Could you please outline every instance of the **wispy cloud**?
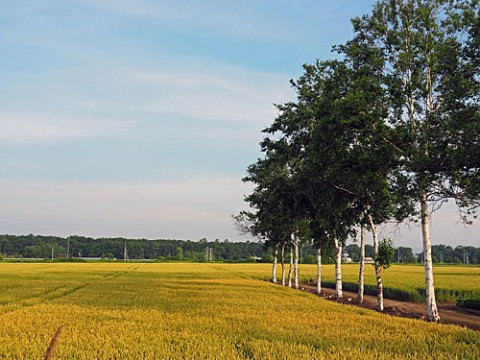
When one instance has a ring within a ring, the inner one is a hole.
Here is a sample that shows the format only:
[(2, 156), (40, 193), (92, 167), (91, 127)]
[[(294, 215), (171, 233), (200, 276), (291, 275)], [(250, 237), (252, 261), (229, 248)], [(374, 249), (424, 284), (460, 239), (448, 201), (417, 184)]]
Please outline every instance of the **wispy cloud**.
[(0, 113), (0, 127), (2, 130), (0, 133), (0, 145), (27, 144), (43, 142), (61, 141), (82, 138), (88, 138), (115, 134), (124, 130), (126, 125), (124, 122), (102, 119), (86, 118), (63, 116), (54, 114), (12, 113)]
[[(220, 37), (227, 36), (236, 39), (245, 39), (267, 43), (273, 42), (297, 48), (305, 46), (316, 46), (316, 50), (328, 54), (331, 46), (339, 41), (345, 41), (344, 34), (352, 30), (348, 20), (354, 16), (360, 16), (369, 10), (374, 1), (361, 1), (343, 0), (319, 2), (315, 0), (289, 1), (279, 0), (274, 2), (270, 1), (247, 0), (239, 1), (208, 0), (200, 1), (168, 0), (163, 1), (147, 0), (83, 0), (85, 4), (98, 11), (103, 11), (107, 14), (129, 18), (140, 18), (145, 21), (154, 21), (168, 24)], [(318, 47), (318, 42), (330, 44), (323, 49)]]
[(138, 71), (133, 69), (125, 71), (125, 81), (151, 95), (142, 107), (141, 111), (148, 111), (181, 114), (194, 118), (215, 120), (226, 123), (241, 123), (246, 124), (259, 123), (263, 125), (272, 120), (277, 110), (273, 106), (274, 101), (285, 101), (292, 97), (286, 76), (275, 75), (252, 71), (219, 67), (215, 70), (209, 71), (186, 71), (176, 68), (165, 70)]
[[(298, 40), (299, 32), (304, 32), (308, 26), (299, 30), (298, 25), (294, 28), (292, 23), (286, 20), (284, 12), (288, 11), (308, 20), (308, 13), (305, 9), (311, 8), (314, 2), (309, 3), (305, 2), (301, 5), (285, 1), (281, 6), (250, 0), (237, 2), (214, 0), (207, 0), (199, 2), (170, 0), (160, 2), (149, 0), (84, 0), (86, 4), (97, 10), (102, 10), (108, 13), (131, 17), (138, 17), (148, 20), (153, 20), (176, 24), (188, 28), (194, 28), (198, 30), (241, 38), (260, 38), (286, 42)], [(318, 13), (320, 19), (322, 14)]]
[(184, 16), (178, 8), (167, 2), (154, 2), (146, 0), (83, 0), (84, 3), (92, 7), (115, 13), (123, 14), (127, 14), (131, 16), (152, 17), (160, 17), (179, 18)]

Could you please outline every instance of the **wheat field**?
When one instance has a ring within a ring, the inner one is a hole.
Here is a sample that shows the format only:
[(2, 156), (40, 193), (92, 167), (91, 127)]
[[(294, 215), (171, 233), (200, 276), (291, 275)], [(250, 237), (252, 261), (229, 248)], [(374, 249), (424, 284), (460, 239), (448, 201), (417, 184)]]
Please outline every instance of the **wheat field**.
[[(346, 306), (324, 300), (310, 294), (272, 284), (267, 281), (271, 267), (267, 264), (210, 264), (162, 263), (150, 264), (112, 263), (82, 263), (0, 264), (0, 359), (42, 359), (56, 330), (63, 324), (53, 355), (53, 359), (363, 359), (480, 359), (480, 333), (449, 325), (431, 324), (416, 320), (395, 318), (364, 309)], [(303, 266), (301, 270), (307, 274), (310, 268)]]

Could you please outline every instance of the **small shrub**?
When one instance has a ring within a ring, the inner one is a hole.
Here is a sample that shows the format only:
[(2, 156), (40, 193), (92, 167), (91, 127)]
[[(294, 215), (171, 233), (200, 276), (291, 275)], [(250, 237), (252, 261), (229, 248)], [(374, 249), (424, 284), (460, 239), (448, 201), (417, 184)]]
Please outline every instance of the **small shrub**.
[(480, 295), (476, 295), (470, 294), (471, 295), (466, 295), (460, 296), (457, 300), (457, 306), (465, 308), (474, 309), (479, 309), (480, 311)]

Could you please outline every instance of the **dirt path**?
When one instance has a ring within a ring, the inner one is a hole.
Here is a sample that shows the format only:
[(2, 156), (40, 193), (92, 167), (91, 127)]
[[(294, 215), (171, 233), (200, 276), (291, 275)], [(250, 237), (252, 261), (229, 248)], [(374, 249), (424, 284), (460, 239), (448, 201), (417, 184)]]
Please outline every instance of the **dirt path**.
[[(438, 306), (442, 323), (460, 325), (480, 332), (480, 311), (460, 308), (454, 303), (439, 303)], [(394, 316), (421, 319), (426, 319), (426, 311), (425, 304), (406, 302), (388, 299), (384, 299), (384, 313)], [(376, 296), (364, 295), (364, 303), (360, 305), (354, 304), (357, 294), (349, 291), (343, 291), (344, 296), (341, 302), (344, 304), (376, 310), (377, 300)], [(303, 283), (299, 285), (301, 290), (312, 293), (332, 301), (336, 301), (334, 297), (335, 290), (328, 288), (322, 288), (321, 296), (316, 293), (316, 287)]]

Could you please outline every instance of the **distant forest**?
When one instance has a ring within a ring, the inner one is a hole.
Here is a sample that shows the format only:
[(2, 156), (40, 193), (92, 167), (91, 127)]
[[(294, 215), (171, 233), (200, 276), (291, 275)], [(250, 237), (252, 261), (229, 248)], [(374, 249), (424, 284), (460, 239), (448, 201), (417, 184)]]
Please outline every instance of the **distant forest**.
[(0, 235), (0, 253), (3, 257), (26, 258), (64, 258), (68, 257), (77, 258), (87, 258), (124, 259), (126, 250), (127, 259), (139, 259), (166, 261), (192, 261), (196, 262), (209, 261), (252, 261), (266, 256), (263, 244), (256, 242), (231, 242), (227, 240), (220, 242), (219, 240), (209, 241), (205, 238), (198, 241), (169, 239), (163, 240), (132, 239), (120, 238), (94, 238), (74, 235), (66, 238), (51, 236), (31, 235)]
[[(92, 258), (115, 259), (123, 260), (126, 252), (127, 258), (131, 260), (185, 261), (201, 262), (216, 261), (249, 262), (258, 261), (269, 262), (273, 260), (272, 249), (265, 248), (264, 244), (257, 242), (210, 241), (204, 238), (198, 241), (165, 239), (159, 240), (112, 238), (94, 238), (74, 235), (66, 238), (53, 236), (31, 235), (0, 235), (0, 253), (2, 258)], [(432, 246), (433, 262), (476, 264), (480, 264), (480, 248), (458, 246), (454, 248), (444, 245)], [(399, 263), (414, 263), (423, 261), (422, 254), (414, 254), (410, 247), (397, 247), (395, 251), (394, 262)], [(304, 244), (300, 249), (300, 263), (316, 263), (315, 251), (310, 244)], [(358, 245), (352, 244), (345, 247), (345, 254), (349, 256), (353, 262), (358, 262), (360, 255), (360, 249)], [(366, 245), (366, 257), (373, 257), (375, 252), (372, 245)], [(327, 264), (333, 262), (333, 258), (325, 254)]]

